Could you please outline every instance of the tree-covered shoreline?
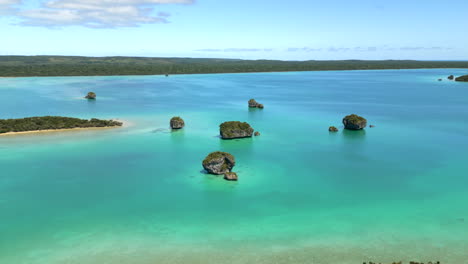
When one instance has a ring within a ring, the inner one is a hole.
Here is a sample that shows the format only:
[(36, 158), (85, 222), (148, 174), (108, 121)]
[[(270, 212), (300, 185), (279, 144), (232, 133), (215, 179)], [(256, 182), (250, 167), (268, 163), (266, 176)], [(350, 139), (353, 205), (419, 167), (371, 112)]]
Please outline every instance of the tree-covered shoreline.
[(455, 81), (464, 82), (468, 82), (468, 75), (463, 75), (465, 76), (461, 76), (455, 79)]
[(14, 119), (0, 119), (0, 134), (4, 133), (17, 132), (24, 132), (46, 130), (58, 130), (62, 129), (85, 128), (112, 127), (121, 126), (124, 124), (121, 122), (110, 120), (102, 120), (93, 118), (89, 120), (76, 118), (55, 116), (44, 116), (42, 117), (33, 117)]
[(150, 75), (185, 74), (232, 73), (268, 72), (307, 71), (357, 70), (405, 69), (456, 68), (468, 68), (468, 61), (428, 61), (394, 60), (368, 61), (362, 60), (322, 61), (295, 61), (261, 60), (219, 59), (193, 58), (161, 58), (139, 57), (89, 57), (67, 56), (0, 56), (0, 77), (62, 76), (102, 76), (125, 75)]

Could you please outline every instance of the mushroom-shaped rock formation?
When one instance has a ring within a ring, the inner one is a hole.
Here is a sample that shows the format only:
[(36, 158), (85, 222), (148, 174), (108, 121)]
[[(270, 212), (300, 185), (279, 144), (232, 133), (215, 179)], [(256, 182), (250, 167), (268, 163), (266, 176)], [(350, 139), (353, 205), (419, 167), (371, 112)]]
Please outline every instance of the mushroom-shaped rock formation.
[(84, 97), (87, 99), (91, 99), (92, 100), (96, 99), (96, 94), (93, 92), (88, 92), (88, 94)]
[(468, 75), (465, 75), (463, 76), (458, 77), (454, 80), (457, 81), (464, 82), (468, 82)]
[(343, 118), (343, 123), (345, 127), (345, 129), (352, 130), (359, 130), (365, 128), (367, 125), (367, 120), (364, 118), (360, 116), (353, 114), (352, 114)]
[(208, 155), (203, 161), (202, 163), (203, 167), (208, 173), (217, 175), (221, 175), (229, 173), (235, 165), (235, 158), (231, 154), (224, 152), (216, 151), (218, 152), (213, 152)]
[(220, 134), (223, 139), (232, 139), (239, 138), (252, 137), (254, 130), (249, 124), (245, 122), (233, 121), (228, 121), (230, 122), (225, 122), (220, 125)]
[(172, 129), (180, 129), (184, 127), (185, 125), (184, 120), (182, 118), (178, 117), (173, 117), (170, 121), (170, 125)]
[(260, 132), (256, 131), (254, 134), (254, 136), (260, 136)]
[(449, 76), (448, 77), (449, 80), (454, 80), (455, 76), (454, 78), (454, 75), (451, 75)]
[(237, 173), (233, 172), (228, 172), (224, 174), (224, 179), (228, 181), (238, 181), (238, 177)]
[(338, 132), (339, 130), (334, 126), (330, 126), (329, 128), (329, 132)]
[(249, 107), (252, 108), (258, 108), (263, 109), (264, 107), (264, 105), (259, 103), (254, 99), (250, 99), (248, 102)]
[(258, 106), (258, 102), (254, 99), (250, 99), (248, 102), (249, 107), (254, 108), (256, 108)]

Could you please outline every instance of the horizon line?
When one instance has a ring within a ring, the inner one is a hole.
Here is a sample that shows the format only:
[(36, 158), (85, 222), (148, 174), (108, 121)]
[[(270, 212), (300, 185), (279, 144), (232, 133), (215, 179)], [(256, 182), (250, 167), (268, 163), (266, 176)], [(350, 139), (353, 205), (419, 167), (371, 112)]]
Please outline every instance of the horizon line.
[(111, 58), (115, 57), (128, 58), (147, 58), (170, 59), (212, 59), (231, 60), (254, 61), (265, 61), (263, 60), (272, 61), (293, 61), (297, 62), (316, 61), (423, 61), (428, 62), (432, 61), (437, 62), (441, 62), (445, 61), (449, 62), (468, 62), (468, 58), (459, 60), (431, 59), (375, 59), (322, 59), (318, 60), (312, 59), (298, 60), (276, 59), (260, 58), (262, 59), (248, 59), (234, 58), (212, 57), (206, 57), (170, 56), (165, 57), (149, 56), (115, 55), (102, 55), (98, 56), (82, 55), (49, 55), (45, 54), (27, 55), (20, 55), (17, 54), (13, 55), (0, 55), (0, 59), (2, 57), (72, 57), (95, 58)]

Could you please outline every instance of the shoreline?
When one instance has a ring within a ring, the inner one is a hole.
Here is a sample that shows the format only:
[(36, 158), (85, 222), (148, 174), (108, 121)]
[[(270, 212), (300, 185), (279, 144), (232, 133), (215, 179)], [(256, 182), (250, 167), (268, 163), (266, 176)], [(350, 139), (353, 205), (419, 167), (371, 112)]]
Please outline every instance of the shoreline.
[(0, 134), (0, 137), (7, 136), (17, 136), (28, 135), (41, 134), (45, 134), (61, 132), (76, 132), (83, 131), (102, 130), (113, 129), (122, 128), (126, 128), (131, 127), (132, 123), (126, 120), (114, 119), (111, 120), (117, 121), (122, 123), (122, 126), (118, 126), (96, 127), (74, 128), (58, 129), (36, 130), (31, 131), (11, 132), (4, 133)]
[[(450, 67), (452, 68), (431, 68), (423, 67), (421, 68), (390, 68), (354, 69), (331, 69), (309, 70), (295, 70), (273, 71), (256, 71), (234, 72), (217, 72), (195, 73), (175, 73), (169, 74), (168, 78), (172, 75), (176, 76), (185, 75), (205, 75), (228, 74), (245, 74), (268, 73), (280, 73), (303, 72), (329, 72), (336, 71), (340, 72), (347, 71), (371, 71), (394, 70), (433, 70), (437, 69), (456, 70), (468, 70), (468, 68)], [(17, 76), (0, 76), (0, 79), (5, 78), (30, 78), (53, 77), (114, 77), (118, 76), (122, 77), (129, 76), (127, 77), (138, 76), (165, 76), (166, 74), (112, 74), (108, 75), (39, 75)]]

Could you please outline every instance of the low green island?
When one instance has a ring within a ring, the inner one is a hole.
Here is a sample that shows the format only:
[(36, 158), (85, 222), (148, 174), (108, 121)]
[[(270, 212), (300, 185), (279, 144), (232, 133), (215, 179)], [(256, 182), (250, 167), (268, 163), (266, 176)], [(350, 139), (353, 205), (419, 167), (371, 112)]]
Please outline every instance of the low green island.
[(20, 132), (28, 132), (48, 130), (60, 130), (64, 129), (85, 128), (93, 128), (114, 127), (118, 127), (123, 125), (123, 123), (118, 121), (110, 120), (102, 120), (94, 118), (89, 120), (76, 118), (55, 116), (44, 116), (42, 117), (33, 117), (14, 119), (0, 119), (0, 134)]
[(464, 75), (464, 76), (457, 77), (455, 80), (455, 81), (464, 82), (468, 82), (468, 75)]
[(450, 68), (457, 69), (468, 68), (468, 61), (425, 61), (403, 60), (320, 60), (296, 61), (262, 60), (222, 59), (200, 58), (173, 58), (151, 57), (92, 57), (70, 56), (0, 56), (0, 77), (58, 76), (95, 76), (130, 75), (147, 75), (192, 74), (219, 73), (277, 72), (294, 71), (319, 71), (342, 70), (368, 70)]

